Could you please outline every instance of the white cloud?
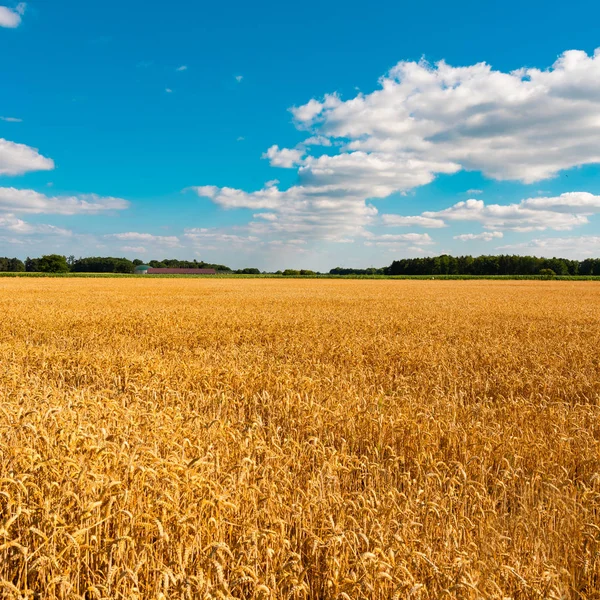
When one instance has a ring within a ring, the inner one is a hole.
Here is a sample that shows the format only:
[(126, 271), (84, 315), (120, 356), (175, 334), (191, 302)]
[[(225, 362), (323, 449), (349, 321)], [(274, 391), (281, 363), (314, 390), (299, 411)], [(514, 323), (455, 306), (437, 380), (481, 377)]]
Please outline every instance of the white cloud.
[(242, 136), (238, 136), (236, 139), (236, 141), (240, 142), (245, 140), (246, 139)]
[(33, 171), (52, 170), (55, 166), (53, 161), (39, 154), (38, 150), (22, 144), (16, 143), (0, 138), (0, 175), (21, 175), (28, 172)]
[(483, 190), (477, 189), (470, 189), (466, 191), (466, 194), (469, 195), (473, 196), (483, 194)]
[(170, 94), (171, 92), (172, 94), (173, 90), (169, 88), (165, 88), (165, 92)]
[(159, 236), (148, 233), (132, 232), (125, 232), (123, 233), (106, 234), (105, 238), (111, 238), (123, 241), (130, 241), (154, 244), (172, 248), (179, 247), (181, 246), (179, 238), (176, 236)]
[(379, 246), (402, 247), (407, 247), (410, 243), (414, 247), (418, 247), (432, 245), (435, 243), (429, 234), (406, 233), (408, 234), (390, 234), (376, 235), (370, 234), (367, 236), (368, 240), (364, 242), (364, 245), (369, 246)]
[(312, 98), (307, 104), (299, 107), (292, 107), (290, 110), (298, 124), (302, 127), (306, 124), (311, 122), (325, 109), (329, 109), (339, 105), (340, 103), (339, 97), (335, 94), (326, 94), (322, 102)]
[(254, 236), (241, 235), (233, 234), (220, 230), (204, 228), (189, 228), (184, 230), (184, 237), (193, 243), (194, 245), (206, 248), (205, 244), (225, 243), (229, 246), (241, 246), (249, 243), (255, 245), (261, 241), (258, 237)]
[(127, 246), (121, 246), (120, 248), (122, 251), (131, 253), (136, 254), (145, 254), (147, 253), (147, 249), (143, 246), (131, 246), (125, 245)]
[(300, 164), (302, 160), (302, 156), (304, 155), (304, 150), (300, 149), (287, 149), (285, 148), (281, 149), (276, 145), (272, 145), (261, 157), (270, 159), (270, 165), (276, 167), (291, 168)]
[(462, 241), (484, 241), (488, 242), (494, 239), (498, 239), (503, 238), (503, 233), (499, 231), (492, 231), (490, 232), (485, 232), (478, 234), (463, 234), (455, 236), (454, 235), (454, 239)]
[(185, 65), (181, 65), (175, 70), (178, 72), (182, 72), (188, 70), (188, 67)]
[(234, 77), (239, 84), (243, 80), (243, 76), (242, 75), (238, 75)]
[(71, 236), (72, 232), (69, 230), (46, 224), (34, 224), (24, 221), (9, 213), (10, 214), (0, 214), (0, 230), (4, 230), (9, 231), (15, 234), (28, 235), (37, 234), (66, 236)]
[(212, 201), (224, 208), (234, 208), (265, 209), (277, 214), (277, 219), (266, 222), (252, 221), (248, 227), (250, 232), (263, 238), (273, 235), (279, 237), (283, 234), (293, 237), (305, 236), (312, 239), (324, 239), (335, 241), (340, 238), (361, 234), (377, 213), (376, 208), (365, 203), (362, 197), (340, 189), (326, 189), (316, 186), (294, 186), (282, 192), (275, 184), (256, 192), (248, 193), (238, 189), (207, 186), (192, 188), (199, 196), (209, 197)]
[(565, 258), (581, 259), (600, 255), (600, 236), (575, 236), (571, 237), (537, 238), (523, 243), (507, 245), (498, 247), (497, 250), (515, 252), (522, 254), (531, 254), (541, 256), (550, 257), (559, 256)]
[(558, 171), (580, 165), (600, 162), (600, 149), (596, 141), (600, 132), (600, 49), (589, 57), (584, 51), (566, 51), (548, 70), (525, 68), (509, 73), (495, 71), (485, 63), (455, 68), (442, 61), (433, 65), (424, 62), (400, 62), (380, 80), (381, 90), (344, 101), (334, 94), (326, 95), (322, 101), (313, 99), (303, 106), (291, 109), (300, 127), (309, 129), (315, 134), (347, 140), (346, 150), (360, 150), (371, 153), (388, 153), (428, 161), (457, 164), (462, 169), (480, 171), (491, 178), (520, 180), (529, 183), (554, 176)]
[(474, 221), (479, 222), (487, 229), (509, 229), (523, 232), (548, 229), (561, 230), (570, 230), (577, 226), (586, 225), (589, 221), (589, 216), (600, 211), (600, 197), (584, 192), (569, 192), (556, 197), (531, 198), (523, 200), (517, 204), (502, 205), (494, 204), (487, 205), (481, 200), (470, 199), (456, 204), (446, 209), (439, 211), (427, 211), (423, 213), (424, 217), (455, 221)]
[(324, 136), (319, 135), (313, 136), (308, 138), (302, 142), (302, 145), (307, 146), (313, 146), (311, 145), (330, 147), (332, 144), (331, 140)]
[(427, 228), (442, 228), (447, 226), (443, 220), (434, 218), (419, 216), (404, 216), (392, 214), (382, 214), (382, 220), (385, 225), (392, 226), (398, 226), (402, 227), (417, 226)]
[[(531, 182), (552, 177), (563, 169), (600, 162), (600, 49), (590, 56), (580, 51), (567, 51), (546, 71), (529, 68), (507, 73), (495, 71), (485, 63), (453, 68), (442, 61), (434, 65), (423, 62), (400, 62), (380, 80), (380, 89), (345, 100), (333, 93), (291, 109), (297, 129), (307, 131), (306, 139), (294, 148), (270, 147), (263, 156), (273, 166), (298, 169), (298, 183), (284, 190), (272, 184), (254, 192), (226, 187), (200, 186), (192, 189), (224, 208), (264, 209), (278, 216), (272, 222), (259, 217), (248, 225), (248, 232), (268, 239), (287, 237), (336, 241), (365, 235), (378, 212), (369, 202), (431, 183), (439, 174), (453, 174), (463, 170), (479, 171), (491, 178)], [(422, 213), (418, 216), (385, 215), (382, 220), (389, 226), (442, 227), (446, 221), (475, 221), (492, 230), (519, 230), (568, 229), (588, 223), (588, 217), (596, 211), (589, 199), (560, 198), (564, 205), (543, 198), (504, 206), (471, 199), (442, 211)], [(332, 148), (323, 154), (322, 147)]]
[(95, 214), (106, 211), (117, 210), (123, 210), (129, 207), (129, 202), (120, 198), (108, 197), (101, 197), (94, 194), (85, 194), (69, 196), (47, 196), (33, 190), (16, 188), (0, 188), (0, 211), (7, 211), (15, 213), (37, 213), (70, 215), (81, 214)]
[(278, 217), (276, 213), (256, 213), (258, 214), (253, 214), (253, 218), (257, 218), (266, 220), (267, 221), (276, 221)]
[(0, 27), (11, 28), (15, 28), (20, 25), (26, 9), (26, 3), (21, 2), (13, 9), (4, 6), (0, 6)]
[(23, 122), (23, 120), (19, 118), (11, 117), (0, 116), (0, 120), (4, 121), (5, 122), (15, 123), (19, 123)]
[(535, 197), (521, 201), (521, 205), (527, 208), (538, 210), (546, 210), (563, 213), (577, 213), (589, 215), (593, 213), (600, 212), (600, 196), (585, 192), (570, 192), (564, 193), (557, 197)]

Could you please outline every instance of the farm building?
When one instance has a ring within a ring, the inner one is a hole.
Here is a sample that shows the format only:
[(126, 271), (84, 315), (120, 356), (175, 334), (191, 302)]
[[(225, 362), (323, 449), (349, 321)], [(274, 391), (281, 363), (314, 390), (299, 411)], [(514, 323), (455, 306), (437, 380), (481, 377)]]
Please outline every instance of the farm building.
[(147, 265), (139, 265), (135, 267), (134, 272), (136, 274), (146, 274), (151, 267)]
[[(147, 267), (146, 270), (141, 271), (141, 274), (169, 274), (192, 275), (216, 275), (216, 269), (198, 268), (157, 268)], [(136, 273), (139, 271), (136, 267)]]

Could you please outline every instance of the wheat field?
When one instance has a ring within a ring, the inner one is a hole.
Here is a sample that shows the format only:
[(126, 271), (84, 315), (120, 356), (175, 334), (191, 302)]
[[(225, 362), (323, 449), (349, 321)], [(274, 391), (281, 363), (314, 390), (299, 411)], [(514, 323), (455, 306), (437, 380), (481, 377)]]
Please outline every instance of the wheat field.
[(600, 286), (592, 282), (388, 281), (147, 279), (0, 279), (0, 599), (419, 599), (600, 599)]

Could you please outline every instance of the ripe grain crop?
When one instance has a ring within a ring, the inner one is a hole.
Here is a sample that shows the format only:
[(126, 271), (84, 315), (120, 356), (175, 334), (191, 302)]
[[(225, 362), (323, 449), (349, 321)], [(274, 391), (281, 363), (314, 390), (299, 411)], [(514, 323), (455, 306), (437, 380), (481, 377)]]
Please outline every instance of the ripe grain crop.
[(600, 598), (600, 288), (594, 282), (199, 280), (141, 279), (3, 279), (0, 285), (0, 599), (369, 599)]

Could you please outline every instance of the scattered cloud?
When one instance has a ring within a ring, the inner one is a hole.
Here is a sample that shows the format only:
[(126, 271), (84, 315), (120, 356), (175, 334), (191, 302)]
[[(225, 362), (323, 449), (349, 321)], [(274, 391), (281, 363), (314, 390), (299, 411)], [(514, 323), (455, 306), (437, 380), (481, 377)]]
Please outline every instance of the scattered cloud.
[(263, 219), (267, 221), (276, 221), (278, 217), (276, 213), (258, 213), (253, 215), (253, 218), (258, 219)]
[(242, 246), (249, 243), (255, 245), (261, 242), (260, 238), (253, 236), (232, 234), (222, 230), (203, 228), (189, 228), (184, 230), (184, 237), (195, 245), (206, 248), (205, 244), (225, 243), (230, 246)]
[(0, 120), (5, 121), (3, 122), (17, 123), (21, 123), (23, 120), (19, 118), (12, 117), (8, 117), (0, 116)]
[(282, 192), (275, 184), (256, 192), (248, 193), (234, 188), (220, 188), (213, 186), (200, 186), (192, 189), (201, 197), (207, 197), (217, 204), (228, 209), (236, 208), (265, 209), (277, 215), (277, 220), (266, 221), (253, 221), (248, 226), (249, 232), (264, 239), (285, 234), (292, 238), (304, 237), (312, 239), (323, 239), (331, 241), (363, 234), (365, 225), (369, 224), (377, 213), (376, 208), (354, 197), (337, 194), (335, 190), (328, 192), (315, 187), (294, 186)]
[(8, 231), (14, 234), (26, 235), (37, 234), (65, 236), (70, 236), (74, 234), (69, 230), (46, 224), (34, 224), (24, 221), (9, 213), (10, 214), (0, 214), (0, 230)]
[(300, 164), (302, 160), (302, 156), (304, 155), (304, 150), (300, 149), (281, 149), (276, 145), (272, 145), (262, 156), (263, 159), (268, 158), (271, 166), (275, 167), (292, 168)]
[(16, 28), (21, 24), (23, 16), (25, 12), (27, 4), (21, 1), (14, 9), (4, 6), (0, 6), (0, 27), (9, 28)]
[(173, 92), (173, 90), (169, 88), (165, 88), (165, 92), (169, 94)]
[(426, 217), (454, 221), (474, 221), (479, 222), (487, 229), (507, 229), (523, 232), (548, 229), (561, 230), (569, 230), (588, 223), (590, 215), (600, 212), (600, 197), (586, 192), (569, 192), (556, 197), (538, 197), (526, 199), (517, 204), (502, 205), (494, 204), (487, 205), (481, 200), (470, 199), (456, 204), (446, 209), (439, 211), (427, 211), (422, 214)]
[(484, 193), (483, 190), (477, 189), (468, 189), (466, 192), (467, 195), (473, 196), (480, 195)]
[(241, 83), (243, 79), (243, 76), (241, 75), (236, 75), (235, 78), (238, 83)]
[(371, 234), (367, 236), (369, 238), (363, 244), (367, 246), (391, 246), (396, 247), (412, 245), (418, 247), (432, 245), (435, 243), (429, 234), (406, 233), (408, 234), (389, 234), (377, 235)]
[(176, 69), (177, 72), (182, 72), (188, 70), (188, 67), (186, 65), (182, 65), (177, 68)]
[(317, 136), (312, 136), (303, 141), (302, 144), (304, 146), (321, 146), (329, 147), (333, 144), (330, 139), (324, 136), (316, 135)]
[(121, 246), (120, 249), (124, 252), (126, 252), (136, 254), (145, 254), (147, 253), (147, 249), (143, 246), (132, 246), (124, 245), (126, 246)]
[[(600, 48), (591, 56), (582, 51), (570, 50), (562, 54), (549, 69), (522, 68), (508, 73), (493, 70), (486, 62), (464, 67), (453, 67), (442, 61), (432, 65), (426, 62), (400, 62), (380, 79), (381, 89), (343, 101), (335, 94), (328, 94), (321, 100), (312, 99), (305, 105), (291, 109), (298, 127), (329, 138), (345, 140), (344, 151), (384, 154), (480, 172), (491, 178), (502, 180), (518, 180), (529, 183), (553, 177), (561, 170), (581, 165), (600, 163), (600, 149), (595, 141), (600, 133)], [(430, 171), (432, 178), (439, 171), (433, 166)]]
[(22, 144), (16, 143), (0, 138), (0, 175), (21, 175), (33, 171), (53, 170), (54, 166), (54, 161), (39, 154), (38, 150)]
[(442, 228), (447, 226), (443, 220), (435, 218), (420, 216), (404, 216), (392, 214), (382, 214), (382, 220), (385, 225), (405, 227), (416, 226), (427, 228)]
[(498, 247), (497, 250), (515, 252), (522, 254), (529, 254), (548, 257), (559, 256), (566, 258), (581, 259), (588, 257), (597, 256), (600, 254), (600, 236), (575, 236), (573, 237), (561, 237), (539, 238), (521, 243), (502, 246)]
[(103, 237), (126, 241), (130, 241), (154, 244), (172, 248), (179, 247), (181, 246), (179, 238), (176, 236), (159, 236), (148, 233), (130, 232), (107, 234)]
[(69, 196), (55, 196), (51, 197), (29, 189), (19, 189), (11, 188), (0, 188), (0, 211), (6, 211), (12, 213), (48, 214), (74, 215), (79, 214), (96, 214), (107, 211), (123, 210), (129, 207), (129, 202), (120, 198), (108, 197), (103, 197), (93, 194), (85, 194)]
[(242, 136), (238, 136), (236, 139), (236, 141), (240, 142), (245, 140), (246, 139)]
[(492, 231), (490, 232), (485, 232), (478, 234), (463, 234), (455, 236), (454, 235), (454, 239), (466, 242), (469, 241), (484, 241), (488, 242), (494, 239), (498, 239), (503, 238), (503, 233), (499, 231)]
[[(567, 230), (586, 223), (597, 210), (594, 199), (581, 193), (551, 198), (528, 199), (511, 205), (488, 204), (473, 198), (441, 211), (428, 211), (416, 216), (385, 215), (377, 221), (378, 210), (371, 202), (397, 193), (406, 194), (435, 180), (440, 175), (474, 170), (496, 180), (516, 180), (527, 184), (553, 177), (561, 170), (600, 162), (600, 48), (592, 55), (573, 50), (563, 53), (548, 70), (525, 68), (510, 72), (497, 71), (483, 62), (458, 68), (442, 62), (400, 62), (381, 78), (379, 89), (343, 100), (335, 92), (290, 109), (297, 129), (306, 132), (305, 140), (292, 149), (273, 145), (262, 155), (274, 166), (297, 170), (297, 183), (284, 190), (274, 183), (255, 191), (205, 185), (192, 188), (198, 195), (207, 197), (225, 209), (265, 210), (278, 218), (270, 220), (257, 215), (246, 227), (249, 233), (262, 239), (297, 239), (337, 241), (362, 237), (371, 243), (409, 243), (398, 240), (370, 240), (367, 235), (370, 227), (379, 221), (389, 226), (439, 228), (451, 222), (473, 221), (494, 232), (505, 231)], [(468, 195), (477, 197), (483, 191), (471, 189)]]

